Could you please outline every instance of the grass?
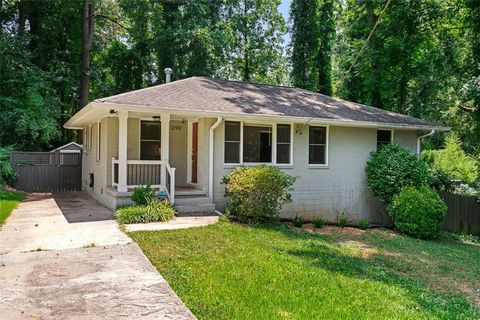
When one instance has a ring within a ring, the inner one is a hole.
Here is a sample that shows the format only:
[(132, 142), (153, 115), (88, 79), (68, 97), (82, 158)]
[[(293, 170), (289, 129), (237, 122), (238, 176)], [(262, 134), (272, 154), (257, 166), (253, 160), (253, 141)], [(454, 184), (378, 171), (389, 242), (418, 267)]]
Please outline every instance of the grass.
[(24, 197), (22, 194), (8, 191), (4, 190), (0, 188), (0, 226), (2, 226), (10, 215), (13, 210), (18, 206), (18, 204)]
[(133, 232), (129, 235), (137, 242), (150, 260), (186, 304), (199, 319), (480, 319), (480, 245), (445, 237), (435, 242), (414, 239), (386, 230), (375, 229), (363, 230), (350, 228), (326, 227), (319, 229), (304, 230), (283, 225), (253, 227), (227, 222), (205, 227), (182, 230)]

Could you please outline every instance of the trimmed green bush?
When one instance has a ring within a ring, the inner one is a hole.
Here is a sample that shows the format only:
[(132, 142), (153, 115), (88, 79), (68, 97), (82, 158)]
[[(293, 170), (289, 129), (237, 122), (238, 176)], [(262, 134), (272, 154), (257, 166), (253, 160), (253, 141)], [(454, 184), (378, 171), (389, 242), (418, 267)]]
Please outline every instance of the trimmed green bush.
[(226, 215), (233, 217), (245, 222), (259, 222), (278, 217), (279, 212), (282, 206), (286, 203), (291, 202), (291, 192), (296, 178), (284, 173), (276, 167), (265, 165), (252, 166), (254, 167), (239, 166), (223, 177), (222, 183), (226, 185), (225, 192), (225, 196), (228, 197), (227, 206), (225, 211)]
[(0, 147), (0, 185), (6, 184), (13, 185), (16, 181), (18, 177), (18, 176), (10, 161), (10, 153), (13, 149), (10, 147)]
[(391, 202), (391, 200), (403, 187), (416, 186), (427, 184), (430, 180), (426, 166), (424, 162), (417, 158), (417, 156), (403, 147), (398, 142), (394, 142), (383, 146), (376, 151), (372, 153), (370, 159), (367, 163), (366, 171), (367, 175), (367, 182), (374, 195), (387, 204)]
[(295, 227), (302, 227), (305, 222), (304, 218), (300, 216), (299, 217), (298, 215), (293, 218), (292, 222)]
[(325, 225), (326, 221), (325, 218), (321, 217), (316, 217), (313, 221), (313, 226), (316, 228), (321, 228)]
[(370, 221), (369, 223), (368, 219), (360, 219), (358, 223), (358, 225), (361, 229), (365, 230), (369, 228), (370, 226)]
[(131, 197), (135, 204), (143, 206), (147, 205), (150, 202), (155, 199), (156, 195), (155, 190), (154, 192), (153, 188), (149, 185), (145, 186), (140, 186), (134, 189)]
[(136, 205), (132, 206), (128, 206), (117, 209), (116, 213), (116, 217), (117, 221), (121, 224), (146, 223), (153, 222), (162, 222), (170, 220), (175, 214), (175, 210), (173, 206), (166, 200), (161, 201), (151, 200), (146, 206)]
[(388, 213), (392, 216), (395, 228), (400, 231), (411, 236), (426, 239), (430, 239), (438, 237), (444, 223), (444, 218), (447, 211), (447, 206), (434, 189), (427, 186), (421, 186), (420, 188), (408, 187), (402, 189), (399, 194), (393, 197), (392, 201), (388, 207)]

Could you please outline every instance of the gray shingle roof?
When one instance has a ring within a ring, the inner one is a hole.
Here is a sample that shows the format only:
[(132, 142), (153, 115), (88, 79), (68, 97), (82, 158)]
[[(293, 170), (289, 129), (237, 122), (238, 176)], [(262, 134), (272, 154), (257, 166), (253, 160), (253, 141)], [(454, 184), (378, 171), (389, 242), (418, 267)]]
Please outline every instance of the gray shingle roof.
[(258, 84), (244, 82), (220, 80), (198, 77), (192, 77), (181, 80), (96, 100), (96, 102), (102, 102), (194, 111), (204, 111), (231, 114), (245, 114), (268, 115), (324, 119), (342, 121), (355, 121), (438, 128), (445, 129), (446, 127), (430, 122), (397, 113), (339, 99), (297, 88)]

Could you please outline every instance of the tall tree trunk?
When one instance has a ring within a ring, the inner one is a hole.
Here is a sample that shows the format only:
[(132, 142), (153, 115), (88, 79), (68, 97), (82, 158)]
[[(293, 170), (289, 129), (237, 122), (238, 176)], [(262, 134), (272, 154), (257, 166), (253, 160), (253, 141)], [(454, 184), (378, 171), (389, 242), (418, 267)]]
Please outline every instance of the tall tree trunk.
[(93, 6), (90, 2), (90, 0), (84, 0), (83, 12), (82, 19), (82, 47), (81, 62), (82, 66), (81, 77), (80, 102), (80, 108), (82, 108), (88, 104), (89, 90), (89, 82), (90, 64), (92, 43), (93, 39), (94, 19), (94, 11)]
[(244, 46), (245, 50), (244, 55), (243, 77), (243, 81), (250, 81), (250, 70), (249, 51), (248, 34), (247, 15), (248, 11), (247, 4), (247, 0), (244, 0), (244, 18), (243, 16), (244, 22), (243, 30)]
[[(370, 40), (368, 45), (369, 45), (371, 51), (370, 55), (371, 63), (371, 71), (372, 83), (370, 86), (371, 100), (371, 104), (375, 107), (380, 108), (384, 107), (381, 96), (381, 72), (380, 74), (381, 67), (380, 54), (381, 40), (374, 34)], [(370, 27), (371, 30), (377, 22), (378, 16), (374, 12), (374, 1), (367, 3), (367, 15)]]

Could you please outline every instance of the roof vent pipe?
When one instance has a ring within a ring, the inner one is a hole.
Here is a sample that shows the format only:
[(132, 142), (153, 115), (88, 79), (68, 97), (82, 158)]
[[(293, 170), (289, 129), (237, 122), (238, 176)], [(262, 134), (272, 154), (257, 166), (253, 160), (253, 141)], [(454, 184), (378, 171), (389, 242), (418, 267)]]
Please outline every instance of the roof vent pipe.
[(166, 77), (166, 83), (170, 83), (171, 81), (171, 75), (173, 72), (174, 71), (170, 68), (165, 68), (164, 70)]

